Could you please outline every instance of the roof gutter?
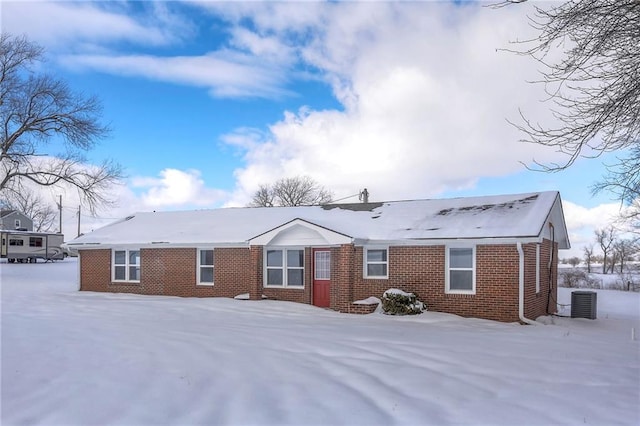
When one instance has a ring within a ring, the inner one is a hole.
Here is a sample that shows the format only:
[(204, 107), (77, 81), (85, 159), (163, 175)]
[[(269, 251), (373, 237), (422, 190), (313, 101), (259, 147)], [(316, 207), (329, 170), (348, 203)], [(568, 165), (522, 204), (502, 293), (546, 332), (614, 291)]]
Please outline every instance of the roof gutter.
[(524, 254), (521, 241), (516, 243), (519, 256), (519, 318), (521, 322), (532, 325), (539, 325), (539, 323), (525, 317), (524, 314)]

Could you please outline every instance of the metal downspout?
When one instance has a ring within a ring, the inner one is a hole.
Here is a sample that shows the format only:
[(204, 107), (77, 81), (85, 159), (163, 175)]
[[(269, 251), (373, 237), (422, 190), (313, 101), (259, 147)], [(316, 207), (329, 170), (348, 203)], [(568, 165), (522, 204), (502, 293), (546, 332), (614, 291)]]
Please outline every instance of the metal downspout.
[(521, 322), (532, 325), (539, 325), (539, 323), (525, 317), (524, 314), (524, 254), (521, 242), (517, 242), (517, 248), (519, 256), (519, 318)]

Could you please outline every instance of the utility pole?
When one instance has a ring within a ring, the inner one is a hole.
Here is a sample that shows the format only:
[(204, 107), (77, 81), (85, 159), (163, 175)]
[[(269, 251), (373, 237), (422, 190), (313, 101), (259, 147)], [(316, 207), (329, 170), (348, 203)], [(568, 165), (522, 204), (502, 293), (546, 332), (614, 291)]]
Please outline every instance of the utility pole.
[(78, 214), (77, 231), (77, 237), (81, 236), (80, 235), (81, 216), (81, 205), (78, 206), (78, 211), (77, 216)]
[(62, 228), (62, 195), (59, 195), (59, 203), (57, 203), (57, 204), (59, 211), (59, 233), (61, 234), (63, 233)]

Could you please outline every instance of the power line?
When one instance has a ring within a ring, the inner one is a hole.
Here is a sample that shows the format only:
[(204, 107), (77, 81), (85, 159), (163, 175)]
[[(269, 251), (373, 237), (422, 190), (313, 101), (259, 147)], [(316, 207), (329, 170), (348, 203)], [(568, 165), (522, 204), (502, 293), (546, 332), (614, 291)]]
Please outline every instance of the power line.
[(332, 200), (331, 203), (333, 203), (341, 201), (346, 199), (355, 197), (360, 195), (360, 193), (355, 193), (357, 194), (350, 195), (346, 197), (341, 198), (336, 200)]

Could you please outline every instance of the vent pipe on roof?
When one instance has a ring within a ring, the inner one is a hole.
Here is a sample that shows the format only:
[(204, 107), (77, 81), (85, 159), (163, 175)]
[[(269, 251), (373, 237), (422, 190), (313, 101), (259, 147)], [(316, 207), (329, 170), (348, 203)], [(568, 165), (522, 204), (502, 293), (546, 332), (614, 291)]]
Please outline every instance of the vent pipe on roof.
[(359, 193), (359, 200), (363, 202), (364, 203), (368, 203), (369, 201), (369, 193), (366, 187)]

